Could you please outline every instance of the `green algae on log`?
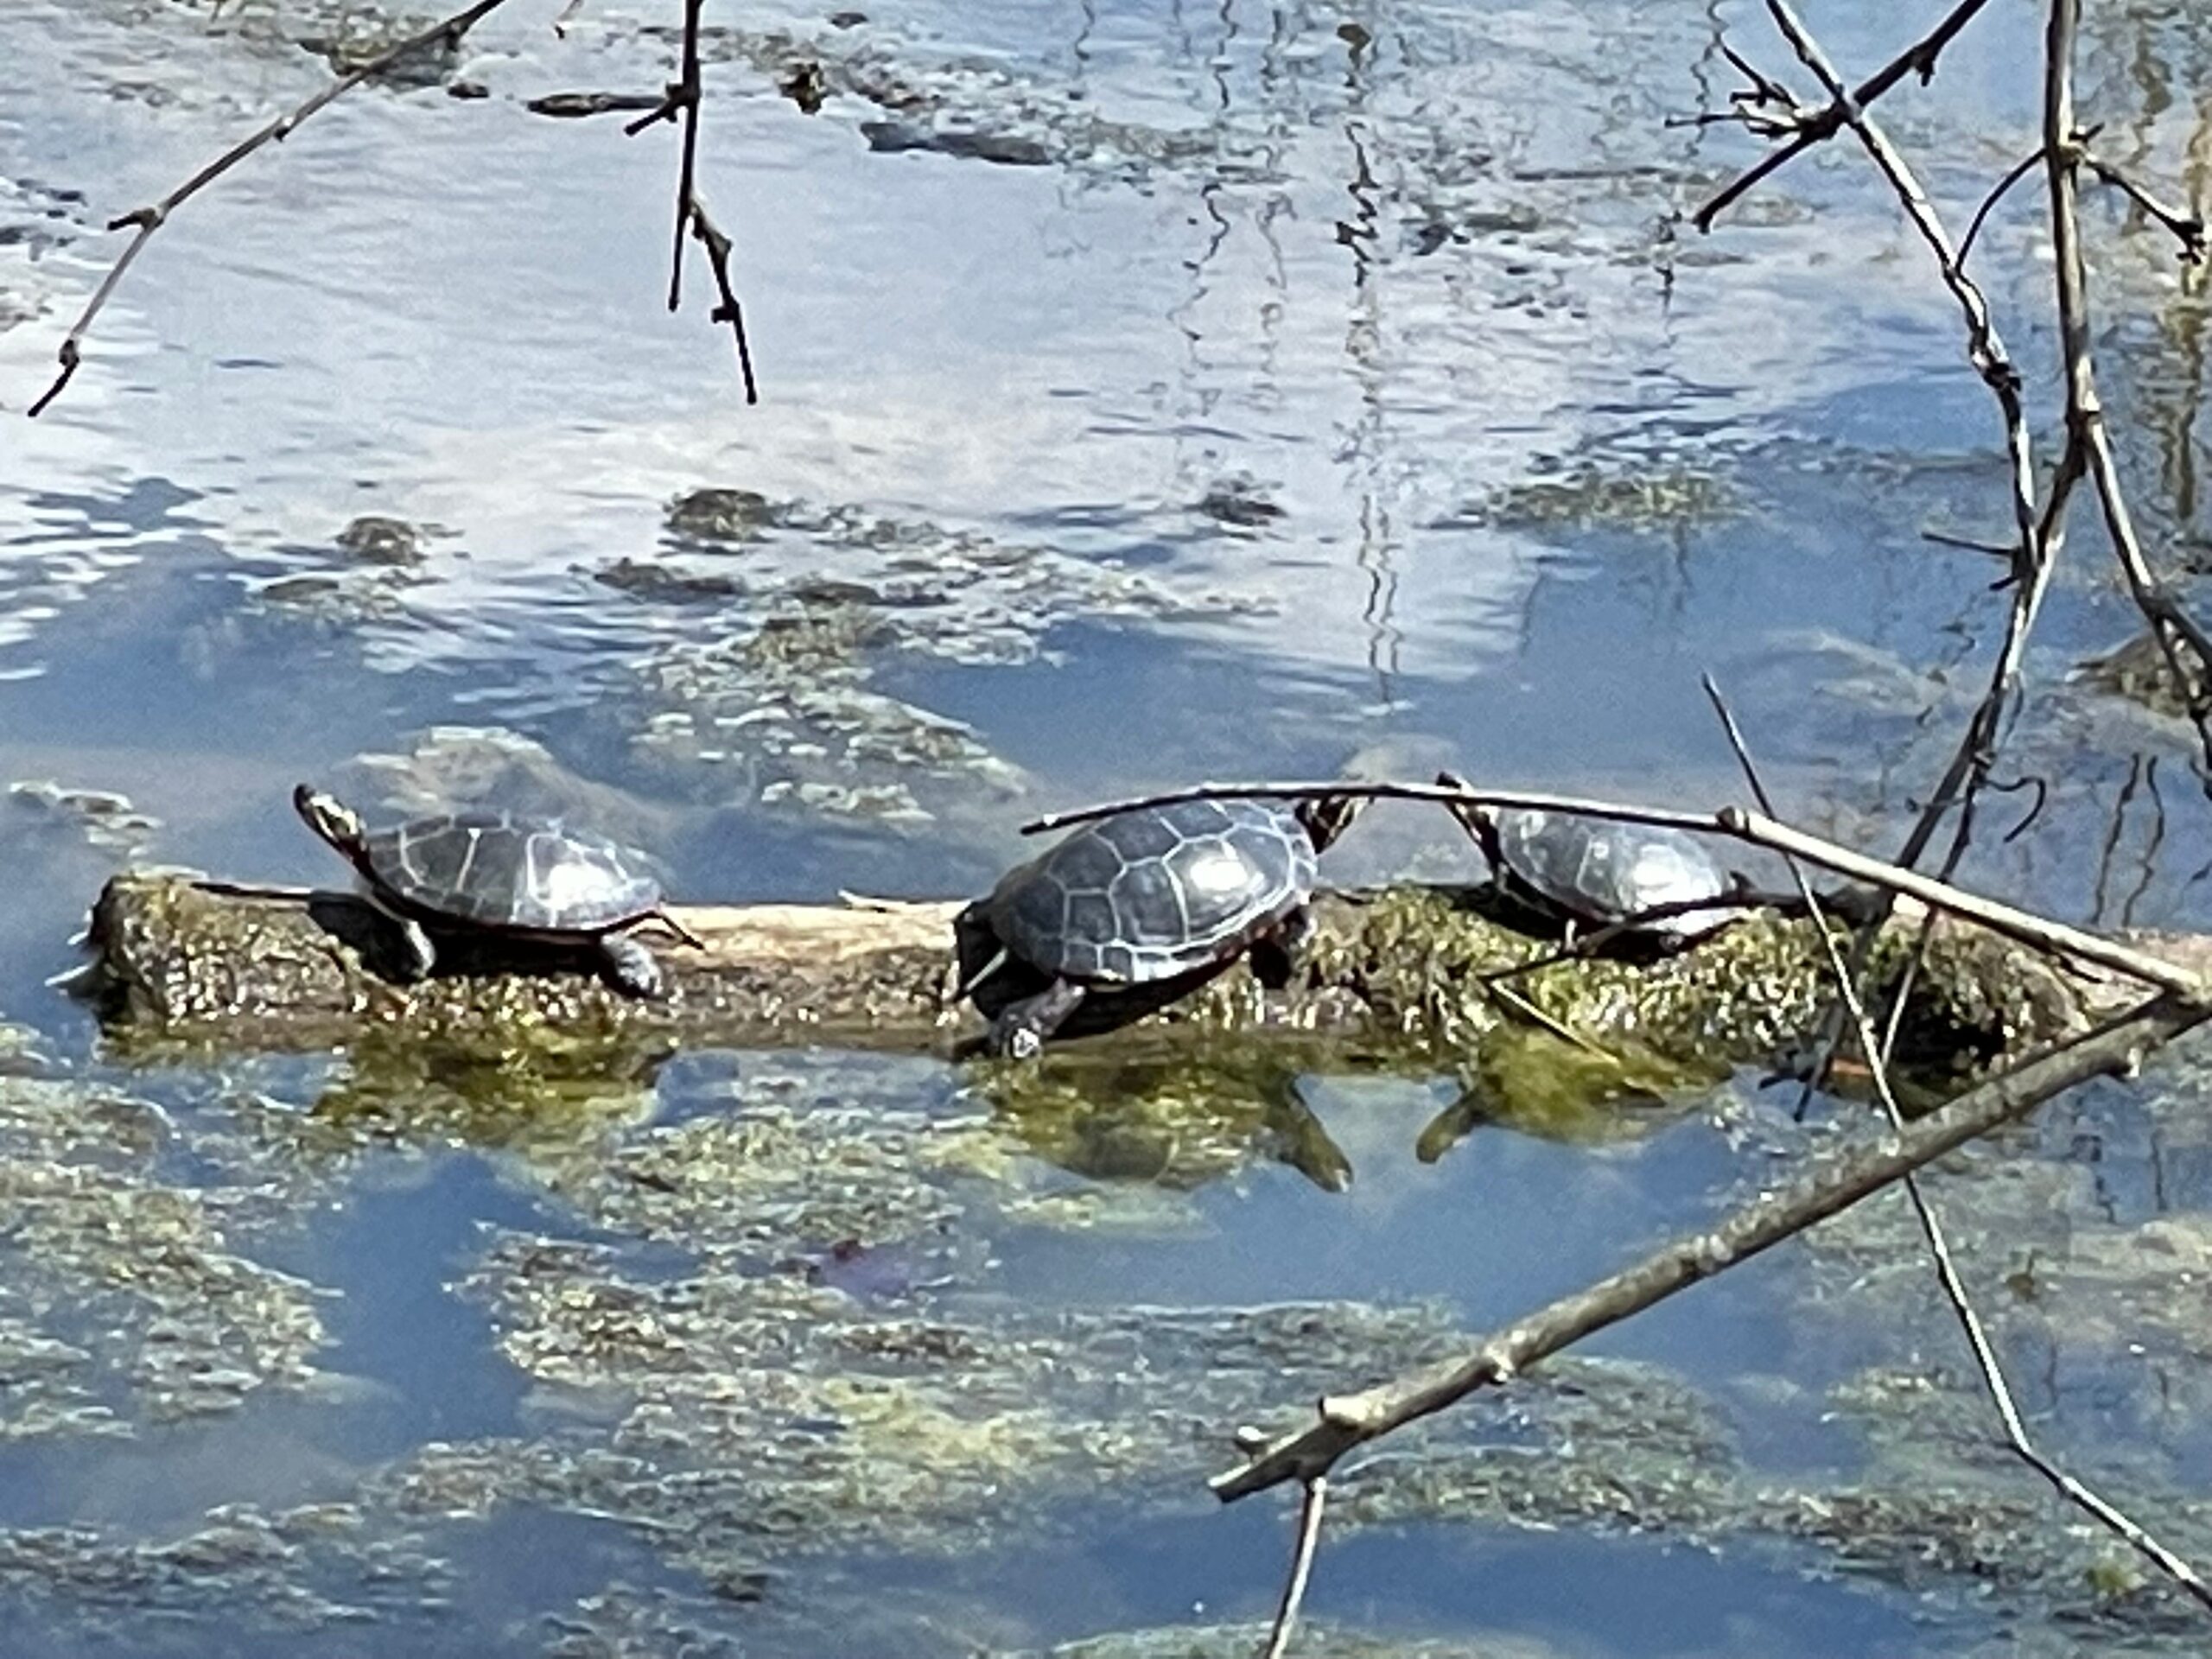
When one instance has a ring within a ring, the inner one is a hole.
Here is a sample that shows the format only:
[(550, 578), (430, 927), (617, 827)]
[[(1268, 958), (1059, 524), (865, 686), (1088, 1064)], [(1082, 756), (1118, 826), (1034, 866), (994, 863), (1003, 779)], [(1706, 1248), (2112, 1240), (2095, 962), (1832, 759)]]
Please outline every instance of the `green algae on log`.
[[(424, 1035), (558, 1033), (564, 1040), (762, 1046), (830, 1041), (875, 1048), (944, 1048), (981, 1028), (972, 1011), (944, 1009), (954, 902), (692, 907), (677, 912), (706, 947), (663, 950), (672, 995), (643, 1003), (609, 990), (588, 971), (546, 972), (544, 953), (504, 957), (495, 938), (448, 950), (455, 972), (408, 987), (376, 973), (379, 919), (359, 900), (336, 893), (301, 899), (243, 895), (179, 874), (130, 874), (111, 880), (93, 911), (85, 989), (121, 1044), (199, 1043), (239, 1050), (313, 1050), (398, 1026)], [(1815, 1031), (1832, 993), (1811, 925), (1760, 913), (1694, 950), (1651, 966), (1575, 960), (1510, 978), (1503, 998), (1482, 976), (1544, 954), (1544, 947), (1483, 917), (1465, 889), (1402, 885), (1318, 896), (1318, 937), (1291, 986), (1271, 993), (1238, 966), (1143, 1024), (1275, 1040), (1341, 1064), (1457, 1065), (1501, 1027), (1539, 1026), (1564, 1048), (1571, 1040), (1709, 1075), (1787, 1051)], [(2035, 955), (1970, 930), (1938, 931), (1903, 1025), (1912, 1065), (1957, 1071), (2072, 1034), (2083, 1022), (2076, 986)], [(1876, 955), (1877, 977), (1897, 971), (1908, 935), (1897, 930)], [(540, 972), (468, 971), (529, 965)]]

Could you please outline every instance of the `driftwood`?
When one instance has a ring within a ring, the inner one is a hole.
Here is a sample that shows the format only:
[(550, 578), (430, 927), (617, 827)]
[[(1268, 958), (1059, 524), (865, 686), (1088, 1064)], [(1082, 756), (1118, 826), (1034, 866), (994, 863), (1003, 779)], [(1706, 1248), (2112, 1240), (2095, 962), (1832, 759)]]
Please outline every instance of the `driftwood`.
[[(238, 1051), (309, 1050), (340, 1045), (380, 1027), (456, 1036), (531, 1027), (588, 1040), (764, 1046), (835, 1041), (859, 1046), (950, 1050), (982, 1028), (973, 1009), (948, 1010), (954, 903), (853, 900), (842, 905), (680, 907), (673, 913), (704, 948), (656, 943), (673, 994), (664, 1002), (637, 1002), (607, 988), (584, 963), (493, 948), (442, 944), (440, 975), (412, 987), (385, 978), (387, 924), (354, 896), (336, 893), (270, 894), (174, 874), (127, 874), (111, 880), (94, 909), (84, 988), (116, 1039), (209, 1044)], [(1318, 938), (1291, 986), (1270, 992), (1237, 967), (1145, 1023), (1306, 1038), (1352, 1060), (1465, 1051), (1501, 1024), (1540, 1026), (1571, 1040), (1695, 1064), (1758, 1063), (1808, 1032), (1822, 1000), (1822, 955), (1809, 923), (1758, 915), (1691, 953), (1651, 966), (1573, 960), (1484, 986), (1483, 975), (1547, 954), (1544, 948), (1480, 917), (1465, 890), (1408, 885), (1318, 896)], [(1913, 1029), (1922, 1055), (1983, 1062), (2079, 1028), (2083, 1008), (2077, 988), (2033, 954), (1991, 937), (1960, 931), (1928, 974)]]
[(88, 940), (96, 955), (82, 985), (112, 1034), (249, 1050), (303, 1051), (340, 1044), (377, 1027), (404, 1024), (432, 1034), (519, 1021), (588, 1038), (786, 1044), (832, 1039), (925, 1047), (940, 1039), (939, 997), (956, 904), (696, 906), (671, 910), (705, 949), (652, 940), (671, 990), (665, 1001), (638, 1002), (607, 988), (586, 965), (538, 950), (502, 953), (492, 942), (474, 950), (441, 938), (441, 972), (412, 986), (387, 978), (386, 921), (353, 894), (257, 896), (175, 875), (124, 874), (108, 881), (93, 909)]

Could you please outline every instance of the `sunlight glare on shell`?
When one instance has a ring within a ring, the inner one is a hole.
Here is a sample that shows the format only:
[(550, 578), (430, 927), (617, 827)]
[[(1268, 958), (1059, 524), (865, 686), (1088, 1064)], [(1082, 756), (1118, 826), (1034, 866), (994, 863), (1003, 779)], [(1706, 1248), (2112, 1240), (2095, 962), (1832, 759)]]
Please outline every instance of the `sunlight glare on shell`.
[(1250, 880), (1250, 870), (1243, 858), (1225, 847), (1204, 853), (1192, 860), (1184, 869), (1184, 876), (1195, 893), (1210, 897), (1233, 897), (1243, 892)]

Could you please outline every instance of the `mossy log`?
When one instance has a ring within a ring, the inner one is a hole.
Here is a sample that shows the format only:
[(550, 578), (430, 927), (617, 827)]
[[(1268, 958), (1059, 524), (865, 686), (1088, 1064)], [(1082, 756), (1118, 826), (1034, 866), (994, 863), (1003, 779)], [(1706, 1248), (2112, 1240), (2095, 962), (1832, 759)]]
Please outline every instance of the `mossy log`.
[[(674, 912), (703, 946), (659, 945), (671, 993), (664, 1001), (634, 1001), (606, 988), (584, 963), (474, 944), (444, 947), (438, 976), (410, 986), (382, 976), (384, 920), (356, 898), (335, 893), (287, 898), (247, 894), (181, 875), (131, 874), (111, 880), (94, 908), (85, 985), (113, 1040), (126, 1049), (187, 1043), (235, 1051), (310, 1050), (352, 1043), (380, 1030), (470, 1042), (535, 1032), (593, 1046), (766, 1046), (817, 1043), (951, 1052), (982, 1029), (974, 1009), (942, 1007), (951, 969), (953, 902), (687, 907)], [(1467, 890), (1407, 885), (1319, 896), (1317, 938), (1289, 987), (1269, 991), (1238, 966), (1141, 1021), (1143, 1027), (1308, 1044), (1352, 1064), (1462, 1063), (1498, 1031), (1699, 1069), (1762, 1061), (1804, 1042), (1830, 997), (1822, 954), (1808, 922), (1756, 914), (1694, 950), (1652, 965), (1597, 960), (1561, 963), (1490, 987), (1484, 975), (1544, 952), (1545, 947), (1484, 918)], [(2084, 1001), (2070, 981), (2031, 953), (1967, 930), (1941, 931), (1903, 1028), (1910, 1058), (1925, 1068), (1967, 1069), (2080, 1028)], [(1878, 973), (1904, 960), (1901, 928), (1878, 955)]]

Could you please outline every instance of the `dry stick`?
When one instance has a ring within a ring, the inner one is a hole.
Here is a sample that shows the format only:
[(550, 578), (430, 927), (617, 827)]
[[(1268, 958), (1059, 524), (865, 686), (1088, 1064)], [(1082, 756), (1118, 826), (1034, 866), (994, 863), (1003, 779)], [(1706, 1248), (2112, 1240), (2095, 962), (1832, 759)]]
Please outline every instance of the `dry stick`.
[(1317, 1547), (1328, 1482), (1325, 1474), (1316, 1474), (1304, 1483), (1304, 1497), (1291, 1567), (1270, 1632), (1261, 1651), (1260, 1659), (1281, 1659), (1287, 1651), (1308, 1583)]
[(1767, 1194), (1707, 1230), (1679, 1237), (1636, 1264), (1554, 1302), (1494, 1334), (1465, 1356), (1348, 1395), (1321, 1399), (1315, 1424), (1258, 1450), (1245, 1465), (1212, 1478), (1211, 1489), (1226, 1503), (1285, 1482), (1325, 1474), (1347, 1452), (1454, 1403), (1478, 1389), (1500, 1383), (1571, 1344), (1751, 1257), (1856, 1204), (1932, 1160), (2027, 1114), (2045, 1100), (2092, 1077), (2133, 1071), (2146, 1053), (2205, 1021), (2212, 1007), (2190, 998), (2159, 995), (2082, 1038), (1971, 1089), (1910, 1127), (1836, 1160), (1786, 1190)]
[(1994, 322), (1986, 297), (1964, 269), (1964, 261), (1916, 174), (1881, 128), (1872, 121), (1787, 0), (1768, 0), (1769, 10), (1786, 41), (1825, 89), (1899, 200), (1907, 218), (1934, 255), (1943, 280), (1959, 305), (1967, 327), (1969, 360), (2000, 404), (2011, 467), (2012, 503), (2017, 541), (2015, 604), (1988, 691), (1970, 724), (1967, 738), (1915, 826), (1897, 861), (1916, 863), (1939, 820), (1969, 779), (1979, 785), (1993, 760), (1997, 724), (2024, 659), (2027, 639), (2049, 582), (2050, 546), (2063, 521), (2050, 512), (2038, 513), (2031, 444), (2022, 397), (2022, 381)]
[(1544, 792), (1452, 787), (1403, 782), (1354, 782), (1340, 779), (1324, 782), (1206, 784), (1049, 815), (1022, 825), (1023, 834), (1033, 833), (1141, 809), (1192, 801), (1245, 798), (1324, 799), (1348, 796), (1548, 811), (1714, 834), (1802, 859), (1835, 873), (1902, 893), (1931, 908), (1951, 912), (2031, 948), (2072, 957), (2194, 1001), (2212, 991), (2197, 975), (2160, 958), (1855, 851), (1759, 813), (1732, 805), (1712, 813), (1646, 807)]
[[(1936, 1271), (1939, 1283), (1961, 1328), (2012, 1451), (2058, 1492), (2145, 1555), (2208, 1609), (2212, 1611), (2212, 1587), (2183, 1559), (2096, 1492), (2046, 1458), (2031, 1441), (1997, 1353), (1951, 1254), (1942, 1226), (1916, 1174), (1902, 1178)], [(1786, 861), (1825, 947), (1839, 993), (1849, 1012), (1881, 1109), (1893, 1133), (1904, 1131), (1905, 1121), (1889, 1077), (1886, 1044), (1878, 1044), (1871, 1019), (1843, 953), (1825, 923), (1819, 900), (1796, 860)], [(1706, 675), (1702, 683), (1761, 810), (1772, 812), (1772, 804), (1735, 720), (1712, 676)]]
[(1478, 976), (1482, 991), (1512, 1014), (1545, 1030), (1556, 1038), (1618, 1068), (1622, 1062), (1592, 1039), (1551, 1015), (1501, 982), (1503, 975), (1485, 975)]
[(1933, 544), (1983, 554), (2011, 562), (2017, 557), (2018, 549), (2014, 544), (2002, 543), (1936, 529), (1923, 528), (1919, 533), (1922, 539)]
[(1730, 910), (1745, 912), (1778, 908), (1777, 894), (1753, 892), (1672, 901), (1643, 908), (1590, 931), (1576, 933), (1571, 942), (1546, 953), (1503, 967), (1484, 970), (1477, 976), (1486, 988), (1497, 988), (1503, 981), (1526, 976), (1554, 966), (1595, 958), (1624, 938), (1630, 938), (1655, 922), (1715, 911)]
[(709, 315), (712, 321), (728, 323), (732, 328), (747, 404), (758, 404), (759, 393), (742, 308), (728, 271), (733, 244), (711, 219), (695, 183), (699, 115), (702, 99), (699, 34), (703, 0), (686, 0), (678, 80), (669, 85), (652, 110), (625, 128), (626, 136), (634, 137), (656, 124), (682, 116), (683, 126), (676, 202), (675, 230), (668, 308), (671, 315), (680, 307), (683, 243), (687, 233), (698, 240), (707, 255), (720, 297)]
[[(2084, 451), (2113, 550), (2135, 600), (2185, 696), (2209, 766), (2212, 766), (2212, 644), (2150, 569), (2120, 485), (2091, 360), (2085, 262), (2078, 213), (2077, 167), (2082, 156), (2075, 120), (2072, 60), (2079, 20), (2079, 0), (2052, 0), (2046, 29), (2044, 136), (2051, 207), (2055, 276), (2067, 392), (2067, 426), (2070, 440)], [(2195, 659), (2193, 673), (2183, 663), (2183, 646)]]
[[(2032, 448), (2022, 397), (2022, 380), (1997, 330), (1985, 296), (1964, 269), (1965, 246), (1955, 249), (1939, 214), (1904, 157), (1870, 118), (1787, 0), (1769, 0), (1769, 10), (1784, 39), (1828, 92), (1937, 261), (1942, 278), (1959, 304), (1966, 324), (1969, 359), (1999, 404), (2006, 436), (2016, 538), (2012, 571), (2013, 602), (1987, 687), (1942, 777), (1902, 846), (1897, 861), (1906, 867), (1917, 863), (1945, 815), (1956, 804), (1961, 814), (1941, 873), (1946, 879), (1955, 870), (1971, 842), (1976, 804), (1995, 761), (2005, 709), (2019, 681), (2030, 635), (2049, 587), (2063, 533), (2065, 510), (2084, 462), (2080, 445), (2069, 442), (2044, 509), (2038, 513)], [(1819, 1085), (1845, 1030), (1840, 1009), (1827, 1023), (1799, 1107)], [(1885, 915), (1878, 914), (1862, 927), (1853, 943), (1850, 965), (1854, 978), (1864, 972)], [(1901, 1009), (1915, 974), (1909, 965), (1893, 1007)], [(1923, 927), (1914, 960), (1929, 938)]]
[[(1923, 85), (1932, 79), (1941, 52), (1982, 8), (1987, 0), (1962, 0), (1931, 31), (1847, 94), (1849, 104), (1861, 109), (1885, 95), (1910, 73), (1917, 73)], [(1842, 99), (1807, 118), (1800, 135), (1746, 170), (1698, 209), (1691, 219), (1700, 232), (1709, 232), (1717, 216), (1793, 158), (1840, 132), (1847, 119)], [(1771, 86), (1762, 75), (1755, 80)]]
[[(2203, 262), (2207, 251), (2206, 225), (2200, 213), (2177, 209), (2161, 201), (2122, 170), (2083, 148), (2078, 157), (2103, 182), (2123, 192), (2146, 213), (2163, 225), (2180, 242), (2183, 262), (2194, 264)], [(2080, 136), (2084, 147), (2098, 129), (2088, 129)]]
[(694, 191), (701, 95), (701, 79), (698, 38), (703, 0), (686, 0), (681, 54), (683, 124), (679, 176), (676, 201), (668, 308), (672, 315), (680, 306), (683, 246), (695, 201)]
[(760, 398), (742, 307), (734, 288), (728, 268), (732, 250), (731, 241), (711, 219), (704, 203), (694, 189), (690, 200), (690, 230), (705, 251), (719, 293), (718, 302), (709, 314), (710, 321), (728, 323), (732, 327), (747, 404), (758, 404)]
[(1957, 262), (1962, 269), (1988, 217), (2003, 198), (2044, 159), (2044, 151), (2039, 147), (2010, 168), (1985, 197), (1970, 220), (1966, 232), (1958, 247)]
[(477, 0), (474, 4), (423, 30), (334, 79), (331, 84), (228, 150), (157, 202), (136, 209), (109, 222), (109, 231), (136, 226), (137, 232), (57, 350), (60, 373), (26, 413), (31, 418), (41, 414), (67, 385), (80, 363), (82, 341), (145, 244), (180, 205), (265, 144), (283, 138), (329, 103), (364, 80), (375, 76), (408, 54), (442, 39), (453, 47), (482, 18), (505, 3), (507, 0)]

